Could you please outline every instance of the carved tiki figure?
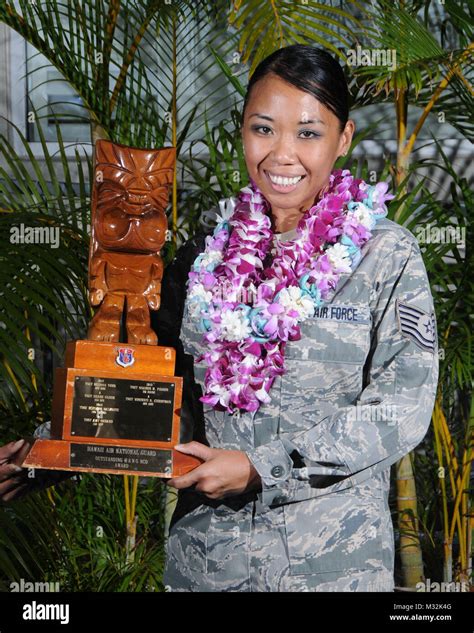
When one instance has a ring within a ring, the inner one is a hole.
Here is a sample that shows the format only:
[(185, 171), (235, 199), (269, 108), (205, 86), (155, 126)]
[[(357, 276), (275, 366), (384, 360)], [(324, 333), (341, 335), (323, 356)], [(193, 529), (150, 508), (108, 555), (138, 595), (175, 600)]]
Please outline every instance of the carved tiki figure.
[(87, 338), (98, 341), (119, 342), (122, 315), (125, 307), (126, 315), (125, 325), (129, 344), (157, 345), (157, 336), (150, 326), (150, 310), (157, 310), (160, 306), (161, 283), (163, 272), (163, 264), (160, 251), (165, 241), (168, 226), (165, 210), (168, 203), (168, 189), (172, 182), (177, 149), (172, 147), (153, 150), (133, 148), (103, 140), (98, 140), (95, 149), (96, 164), (92, 195), (92, 230), (89, 263), (89, 289), (91, 305), (99, 307), (90, 324)]

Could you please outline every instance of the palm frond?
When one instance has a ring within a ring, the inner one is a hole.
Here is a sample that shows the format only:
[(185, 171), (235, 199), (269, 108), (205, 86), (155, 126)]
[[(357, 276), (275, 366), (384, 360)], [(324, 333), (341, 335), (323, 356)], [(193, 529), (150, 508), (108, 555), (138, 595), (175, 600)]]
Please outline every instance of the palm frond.
[[(328, 3), (322, 3), (311, 0), (304, 3), (297, 3), (287, 0), (273, 0), (269, 3), (265, 0), (248, 0), (235, 2), (229, 18), (230, 24), (242, 31), (239, 43), (243, 63), (250, 63), (250, 76), (260, 61), (270, 53), (284, 46), (300, 43), (318, 45), (328, 48), (337, 56), (341, 56), (338, 46), (344, 48), (349, 46), (349, 33), (359, 24), (357, 20), (349, 11), (345, 11)], [(359, 6), (358, 2), (352, 1), (348, 3), (353, 7)]]
[[(90, 180), (92, 165), (87, 153), (81, 156), (77, 147), (73, 161), (66, 159), (66, 150), (59, 127), (56, 128), (60, 160), (59, 164), (50, 153), (39, 124), (43, 161), (34, 156), (26, 139), (17, 127), (11, 124), (29, 158), (29, 169), (15, 153), (5, 134), (0, 134), (0, 157), (6, 168), (0, 169), (0, 307), (0, 368), (1, 416), (18, 415), (18, 409), (35, 409), (41, 401), (44, 415), (49, 404), (51, 385), (44, 377), (43, 364), (54, 355), (61, 356), (67, 338), (76, 338), (85, 331), (90, 312), (87, 296), (87, 261), (88, 257), (89, 195), (85, 182)], [(73, 183), (73, 168), (79, 176), (79, 186)], [(12, 335), (16, 341), (15, 347), (10, 344)], [(44, 175), (42, 162), (48, 175)]]

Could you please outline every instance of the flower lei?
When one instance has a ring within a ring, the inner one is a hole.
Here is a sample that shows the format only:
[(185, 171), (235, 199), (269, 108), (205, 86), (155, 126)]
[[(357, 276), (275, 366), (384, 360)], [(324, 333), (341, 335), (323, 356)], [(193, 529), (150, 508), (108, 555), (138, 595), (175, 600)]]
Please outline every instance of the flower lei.
[(193, 263), (187, 284), (190, 317), (198, 321), (207, 351), (195, 360), (206, 364), (205, 393), (200, 400), (218, 410), (225, 410), (233, 414), (241, 411), (256, 411), (261, 404), (270, 402), (269, 392), (276, 376), (285, 373), (284, 352), (286, 341), (301, 339), (299, 323), (310, 317), (336, 287), (341, 274), (350, 273), (360, 261), (362, 245), (369, 240), (376, 221), (387, 215), (386, 201), (395, 197), (387, 193), (388, 183), (380, 182), (373, 186), (353, 177), (347, 169), (332, 171), (329, 180), (329, 189), (301, 218), (297, 227), (298, 238), (275, 243), (273, 262), (265, 268), (263, 263), (273, 243), (269, 203), (253, 181), (239, 192), (237, 205), (231, 212), (223, 212), (213, 234), (206, 237), (206, 247)]

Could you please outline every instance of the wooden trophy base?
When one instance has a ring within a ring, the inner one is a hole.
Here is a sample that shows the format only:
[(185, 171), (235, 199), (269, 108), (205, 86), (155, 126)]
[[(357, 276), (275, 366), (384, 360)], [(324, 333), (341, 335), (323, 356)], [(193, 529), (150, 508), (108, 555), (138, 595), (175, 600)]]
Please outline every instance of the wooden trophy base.
[(180, 419), (182, 395), (182, 378), (175, 376), (175, 349), (158, 346), (118, 344), (84, 340), (68, 342), (64, 367), (56, 370), (53, 395), (51, 439), (36, 439), (21, 466), (30, 468), (111, 474), (125, 474), (168, 478), (182, 475), (200, 465), (203, 461), (174, 450), (174, 446), (180, 443)]

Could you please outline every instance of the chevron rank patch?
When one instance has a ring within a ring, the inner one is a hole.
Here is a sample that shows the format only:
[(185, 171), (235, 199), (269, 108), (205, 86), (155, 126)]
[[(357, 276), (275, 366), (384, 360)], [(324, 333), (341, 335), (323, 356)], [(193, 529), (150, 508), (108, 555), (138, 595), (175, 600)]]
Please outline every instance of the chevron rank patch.
[(397, 312), (399, 327), (402, 334), (410, 338), (420, 347), (425, 350), (435, 352), (436, 330), (435, 316), (433, 312), (429, 314), (415, 306), (410, 304), (401, 302), (397, 300)]

